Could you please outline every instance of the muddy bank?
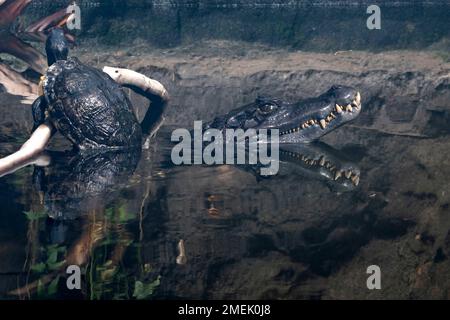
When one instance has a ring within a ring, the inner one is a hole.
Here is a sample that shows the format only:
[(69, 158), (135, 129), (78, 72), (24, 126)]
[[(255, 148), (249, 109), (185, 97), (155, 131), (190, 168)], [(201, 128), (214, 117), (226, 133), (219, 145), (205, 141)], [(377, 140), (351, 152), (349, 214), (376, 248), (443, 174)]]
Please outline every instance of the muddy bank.
[[(141, 48), (138, 52), (129, 50), (107, 52), (101, 51), (96, 55), (79, 48), (75, 53), (88, 63), (99, 67), (105, 65), (118, 65), (137, 70), (157, 79), (166, 85), (172, 96), (171, 106), (167, 108), (167, 124), (188, 126), (195, 120), (207, 120), (253, 100), (258, 96), (271, 96), (293, 101), (320, 94), (335, 84), (351, 85), (363, 92), (364, 112), (352, 125), (388, 133), (427, 137), (435, 135), (446, 129), (444, 124), (436, 126), (436, 115), (444, 113), (447, 108), (450, 65), (437, 53), (425, 52), (396, 51), (378, 54), (348, 51), (331, 54), (305, 53), (271, 49), (261, 46), (249, 46), (242, 43), (216, 42), (203, 43), (204, 49), (189, 47), (177, 50), (156, 50)], [(135, 104), (139, 108), (148, 104), (138, 99)]]
[[(172, 98), (165, 115), (167, 125), (191, 126), (194, 120), (208, 120), (252, 101), (259, 96), (277, 97), (292, 102), (301, 99), (321, 94), (334, 84), (352, 85), (362, 91), (364, 106), (362, 114), (351, 126), (387, 133), (423, 137), (431, 137), (448, 132), (448, 107), (450, 75), (450, 63), (438, 52), (393, 51), (377, 54), (360, 51), (338, 51), (333, 54), (311, 53), (275, 49), (261, 45), (250, 45), (238, 42), (213, 41), (169, 50), (153, 48), (141, 43), (129, 49), (114, 50), (110, 47), (98, 47), (93, 53), (89, 45), (75, 48), (72, 53), (86, 63), (101, 68), (106, 65), (126, 67), (143, 73), (162, 82), (168, 89)], [(4, 111), (0, 120), (15, 123), (20, 127), (16, 133), (29, 129), (30, 117), (25, 106), (19, 106), (20, 100), (1, 92)], [(149, 102), (130, 91), (138, 116), (142, 119)], [(4, 135), (13, 136), (2, 129)], [(8, 124), (2, 128), (12, 126)]]

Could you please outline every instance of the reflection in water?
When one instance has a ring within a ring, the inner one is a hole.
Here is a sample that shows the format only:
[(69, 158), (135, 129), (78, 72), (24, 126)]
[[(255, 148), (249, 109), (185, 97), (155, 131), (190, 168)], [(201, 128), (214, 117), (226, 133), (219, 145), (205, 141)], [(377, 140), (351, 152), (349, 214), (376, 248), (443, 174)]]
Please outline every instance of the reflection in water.
[[(24, 268), (30, 272), (25, 285), (9, 292), (10, 295), (40, 297), (52, 297), (63, 294), (67, 276), (65, 272), (68, 265), (76, 265), (82, 267), (84, 277), (82, 293), (85, 297), (99, 298), (126, 298), (135, 297), (144, 298), (151, 294), (153, 286), (157, 286), (159, 280), (148, 283), (145, 278), (151, 271), (151, 266), (136, 262), (133, 266), (133, 277), (128, 276), (129, 270), (121, 263), (127, 250), (136, 240), (133, 233), (128, 230), (129, 226), (142, 218), (142, 212), (130, 212), (126, 202), (117, 200), (127, 187), (140, 159), (141, 150), (128, 151), (79, 154), (78, 155), (51, 153), (52, 164), (49, 168), (35, 167), (33, 174), (33, 190), (31, 206), (26, 215), (29, 220), (28, 241), (28, 257)], [(133, 249), (135, 256), (139, 251), (139, 246), (135, 245)]]
[[(282, 147), (283, 156), (280, 165), (280, 175), (260, 180), (259, 168), (243, 166), (190, 166), (172, 167), (169, 157), (172, 145), (167, 143), (169, 135), (167, 128), (161, 130), (149, 151), (121, 152), (79, 153), (65, 152), (51, 152), (46, 155), (51, 159), (49, 166), (35, 166), (32, 173), (32, 191), (26, 215), (28, 220), (27, 245), (27, 258), (24, 265), (27, 276), (21, 279), (19, 288), (9, 290), (8, 295), (22, 297), (41, 297), (130, 298), (147, 298), (153, 295), (168, 272), (172, 273), (176, 265), (191, 270), (201, 266), (198, 259), (220, 258), (220, 253), (209, 258), (208, 247), (216, 245), (215, 238), (229, 237), (235, 241), (243, 241), (247, 251), (229, 251), (232, 256), (243, 254), (257, 255), (267, 245), (274, 248), (276, 239), (270, 239), (251, 230), (244, 238), (239, 237), (240, 221), (271, 218), (257, 215), (266, 196), (272, 197), (273, 213), (283, 216), (293, 203), (283, 201), (277, 188), (293, 188), (301, 181), (309, 180), (321, 187), (315, 192), (329, 194), (339, 186), (341, 191), (352, 190), (356, 185), (344, 177), (336, 179), (317, 168), (315, 159), (324, 164), (323, 170), (329, 170), (325, 164), (329, 163), (338, 170), (359, 172), (357, 166), (346, 160), (334, 149), (324, 144), (305, 145), (301, 146), (289, 145)], [(82, 266), (82, 291), (76, 293), (66, 290), (65, 285), (68, 276), (64, 271), (71, 264)], [(207, 252), (199, 253), (193, 244), (197, 239), (197, 232), (211, 239), (203, 243)], [(240, 205), (250, 205), (255, 208), (248, 211), (254, 218), (241, 216)], [(301, 249), (296, 246), (288, 252), (294, 258), (299, 250), (313, 250), (312, 255), (321, 254), (310, 248)], [(183, 203), (188, 199), (205, 201), (192, 202), (179, 212), (177, 203)], [(173, 231), (161, 233), (167, 223), (177, 225)], [(192, 189), (192, 194), (180, 195), (179, 187), (186, 192)], [(243, 199), (236, 199), (235, 194), (245, 194)], [(339, 238), (329, 242), (339, 246)], [(191, 182), (197, 187), (195, 191), (190, 187)], [(306, 157), (310, 158), (312, 162), (301, 160)], [(319, 246), (329, 246), (327, 241)], [(238, 192), (229, 193), (230, 188)], [(153, 219), (163, 219), (159, 223)]]
[(351, 190), (359, 185), (360, 177), (360, 170), (357, 165), (348, 160), (343, 153), (322, 142), (307, 144), (284, 144), (280, 146), (280, 151), (281, 169), (280, 176), (289, 175), (295, 170), (301, 170), (305, 176), (313, 176), (318, 179), (322, 179), (328, 183), (332, 187), (341, 187), (342, 190)]
[[(168, 142), (169, 133), (163, 128), (142, 154), (100, 154), (74, 155), (67, 153), (50, 153), (53, 162), (47, 167), (34, 169), (21, 184), (29, 195), (23, 200), (28, 222), (26, 259), (24, 272), (19, 272), (3, 295), (26, 297), (142, 298), (237, 297), (270, 298), (282, 297), (319, 298), (328, 295), (336, 274), (370, 243), (399, 241), (415, 230), (416, 220), (381, 214), (392, 210), (388, 193), (367, 189), (383, 190), (375, 172), (381, 168), (377, 161), (359, 163), (354, 154), (369, 160), (378, 147), (373, 144), (371, 156), (365, 156), (363, 151), (339, 151), (323, 143), (302, 146), (294, 145), (282, 146), (279, 175), (262, 179), (256, 168), (241, 166), (172, 166), (169, 159), (171, 146)], [(82, 292), (65, 289), (65, 266), (72, 263), (82, 265)], [(408, 193), (407, 198), (418, 207), (432, 196)], [(1, 181), (2, 190), (9, 190), (13, 177), (23, 176), (20, 171)], [(357, 187), (351, 179), (356, 173), (361, 180)], [(430, 236), (424, 232), (419, 238), (429, 242)], [(345, 171), (336, 181), (336, 172)], [(29, 190), (31, 175), (33, 190)]]
[(182, 265), (186, 264), (187, 260), (186, 252), (185, 249), (184, 240), (181, 239), (178, 244), (179, 255), (177, 256), (176, 261), (177, 264)]
[[(302, 283), (333, 275), (363, 247), (376, 239), (394, 239), (405, 234), (413, 223), (399, 219), (379, 217), (377, 213), (388, 204), (383, 197), (365, 194), (352, 180), (353, 176), (365, 178), (358, 165), (337, 150), (322, 143), (308, 145), (281, 145), (280, 150), (282, 156), (278, 175), (262, 178), (257, 167), (245, 166), (167, 166), (170, 149), (158, 148), (159, 158), (163, 154), (161, 166), (166, 168), (165, 178), (157, 183), (157, 201), (162, 209), (151, 212), (148, 219), (155, 221), (154, 226), (148, 221), (146, 233), (150, 235), (145, 246), (150, 256), (158, 257), (163, 279), (158, 294), (164, 297), (233, 297), (233, 290), (239, 290), (238, 296), (261, 298), (275, 298), (287, 294), (282, 292), (290, 287), (293, 291)], [(313, 285), (301, 290), (303, 297), (320, 297), (324, 288)], [(184, 251), (188, 258), (182, 269), (173, 269), (173, 256), (179, 263)], [(165, 231), (157, 230), (161, 225), (155, 222), (162, 218)], [(264, 279), (270, 279), (271, 285), (264, 284)], [(160, 132), (161, 145), (165, 135)], [(336, 179), (336, 171), (343, 174)], [(245, 287), (237, 289), (244, 281)]]
[(59, 220), (70, 220), (88, 214), (89, 210), (99, 209), (116, 197), (117, 190), (124, 186), (133, 173), (140, 158), (140, 149), (132, 149), (125, 152), (96, 152), (78, 153), (69, 158), (65, 155), (56, 157), (48, 175), (45, 168), (35, 167), (33, 175), (33, 182), (38, 191), (45, 193), (44, 200), (45, 210), (51, 218)]

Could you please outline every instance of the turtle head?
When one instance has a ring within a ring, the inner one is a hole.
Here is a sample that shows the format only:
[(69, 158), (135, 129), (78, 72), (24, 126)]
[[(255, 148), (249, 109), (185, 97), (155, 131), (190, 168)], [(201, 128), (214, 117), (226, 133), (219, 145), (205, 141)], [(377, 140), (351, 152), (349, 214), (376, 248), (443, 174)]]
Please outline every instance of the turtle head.
[(45, 49), (46, 49), (47, 58), (48, 66), (50, 66), (54, 63), (59, 60), (66, 60), (68, 55), (69, 47), (68, 43), (65, 37), (63, 29), (59, 28), (54, 28), (50, 33), (46, 41)]

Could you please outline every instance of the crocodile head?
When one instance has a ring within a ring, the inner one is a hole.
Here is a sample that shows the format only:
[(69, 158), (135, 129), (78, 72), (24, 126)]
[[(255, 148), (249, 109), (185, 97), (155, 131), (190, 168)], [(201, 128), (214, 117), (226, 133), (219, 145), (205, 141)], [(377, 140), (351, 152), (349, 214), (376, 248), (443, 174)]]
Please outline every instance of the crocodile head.
[(277, 99), (258, 98), (255, 102), (234, 110), (223, 116), (217, 117), (210, 123), (205, 126), (205, 129), (213, 128), (220, 129), (278, 129), (280, 136), (280, 142), (293, 143), (314, 141), (342, 125), (356, 118), (359, 114), (361, 110), (361, 94), (355, 89), (350, 87), (338, 86), (334, 86), (325, 93), (317, 97), (302, 100), (296, 103), (287, 103)]

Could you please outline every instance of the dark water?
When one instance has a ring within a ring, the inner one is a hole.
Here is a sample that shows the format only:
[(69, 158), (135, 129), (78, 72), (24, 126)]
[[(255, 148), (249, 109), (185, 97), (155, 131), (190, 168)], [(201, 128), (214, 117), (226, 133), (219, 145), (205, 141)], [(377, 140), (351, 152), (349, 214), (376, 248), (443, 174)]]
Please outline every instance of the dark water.
[[(152, 148), (136, 154), (102, 154), (85, 156), (51, 153), (52, 164), (46, 168), (32, 167), (2, 178), (2, 238), (4, 242), (5, 271), (2, 275), (3, 294), (18, 287), (31, 286), (19, 294), (23, 297), (54, 298), (58, 297), (111, 298), (132, 298), (138, 282), (144, 283), (142, 295), (155, 298), (290, 298), (289, 294), (283, 293), (288, 286), (294, 288), (314, 278), (330, 276), (367, 243), (376, 239), (394, 239), (405, 234), (414, 223), (402, 219), (377, 217), (377, 212), (387, 204), (383, 196), (365, 194), (348, 179), (342, 177), (335, 181), (328, 165), (344, 170), (351, 169), (353, 174), (365, 176), (357, 164), (367, 152), (361, 146), (352, 151), (353, 159), (324, 143), (281, 147), (280, 174), (270, 178), (261, 177), (257, 168), (250, 166), (172, 166), (170, 159), (169, 128), (163, 128), (152, 142)], [(83, 266), (83, 291), (74, 293), (65, 289), (65, 275), (61, 272), (69, 261)], [(296, 298), (320, 298), (326, 287), (318, 288), (312, 286), (295, 293)], [(248, 287), (241, 292), (233, 292), (245, 282)], [(317, 163), (322, 157), (326, 164), (321, 168)], [(184, 245), (180, 253), (180, 240)]]
[[(450, 146), (449, 142), (450, 106), (449, 66), (444, 64), (439, 70), (423, 68), (418, 71), (372, 70), (359, 74), (341, 73), (330, 70), (277, 71), (267, 70), (241, 79), (221, 75), (220, 82), (212, 75), (186, 77), (175, 83), (167, 70), (152, 70), (169, 89), (173, 98), (167, 108), (167, 123), (191, 124), (193, 119), (209, 119), (252, 100), (257, 93), (271, 93), (298, 99), (318, 94), (335, 82), (357, 86), (363, 93), (363, 111), (356, 121), (329, 134), (318, 144), (281, 147), (279, 174), (269, 178), (260, 177), (257, 166), (174, 166), (170, 160), (169, 134), (174, 127), (164, 126), (142, 152), (79, 155), (67, 152), (67, 142), (59, 136), (43, 157), (51, 163), (45, 167), (29, 166), (0, 178), (0, 297), (4, 299), (71, 298), (96, 299), (260, 299), (399, 298), (403, 299), (450, 298), (449, 264), (450, 246)], [(387, 52), (391, 49), (414, 49), (418, 53), (432, 48), (448, 50), (449, 24), (448, 7), (422, 6), (387, 7), (382, 32), (371, 34), (365, 27), (365, 7), (301, 7), (224, 9), (191, 6), (178, 8), (144, 7), (148, 14), (142, 15), (143, 7), (126, 7), (117, 4), (105, 10), (104, 6), (87, 8), (86, 27), (79, 33), (80, 45), (93, 39), (106, 46), (119, 49), (123, 47), (123, 37), (143, 39), (156, 47), (175, 48), (203, 40), (225, 40), (264, 44), (278, 48), (318, 51), (359, 50)], [(19, 98), (0, 91), (0, 154), (5, 155), (17, 149), (27, 137), (31, 126), (30, 114)], [(65, 268), (70, 264), (81, 265), (82, 290), (67, 290)], [(369, 265), (379, 265), (382, 272), (382, 290), (367, 290), (367, 270)], [(53, 5), (44, 8), (34, 5), (27, 18), (39, 16)], [(336, 169), (352, 172), (351, 178), (339, 177), (335, 181)], [(135, 105), (143, 101), (132, 96)]]

